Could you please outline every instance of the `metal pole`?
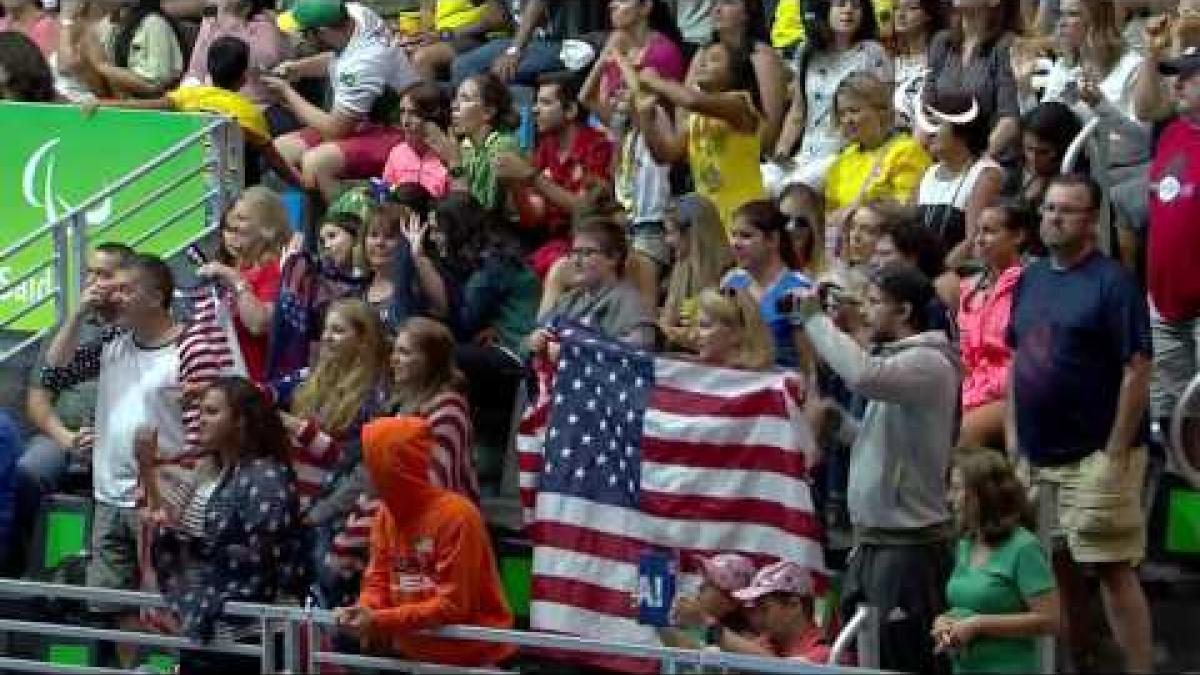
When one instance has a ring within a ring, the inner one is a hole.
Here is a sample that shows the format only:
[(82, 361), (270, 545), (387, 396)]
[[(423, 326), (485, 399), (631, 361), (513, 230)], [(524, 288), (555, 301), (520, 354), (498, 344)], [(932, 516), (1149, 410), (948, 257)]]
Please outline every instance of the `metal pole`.
[(89, 244), (89, 236), (85, 211), (76, 211), (70, 222), (70, 252), (73, 258), (74, 264), (69, 266), (70, 282), (69, 287), (73, 295), (68, 300), (75, 300), (74, 294), (80, 293), (83, 288), (83, 274), (87, 267), (87, 259)]
[(274, 673), (278, 672), (275, 656), (274, 641), (274, 628), (272, 620), (265, 615), (261, 617), (260, 641), (261, 651), (260, 667), (262, 673)]
[(69, 305), (69, 294), (71, 287), (71, 280), (70, 265), (72, 259), (69, 248), (69, 228), (56, 227), (52, 229), (55, 282), (55, 326), (62, 326), (66, 319)]
[(867, 613), (863, 628), (857, 639), (859, 667), (870, 669), (878, 669), (880, 662), (880, 648), (879, 644), (880, 616), (878, 609), (865, 605), (860, 605), (860, 608), (865, 609)]

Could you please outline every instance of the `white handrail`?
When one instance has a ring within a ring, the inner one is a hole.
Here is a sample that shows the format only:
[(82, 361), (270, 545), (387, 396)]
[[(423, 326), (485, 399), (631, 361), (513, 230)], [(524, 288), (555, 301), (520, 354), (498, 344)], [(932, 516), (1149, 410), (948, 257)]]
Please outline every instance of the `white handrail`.
[(101, 202), (172, 159), (193, 144), (201, 140), (222, 126), (231, 123), (223, 118), (217, 118), (201, 129), (176, 142), (147, 162), (125, 175), (109, 186), (86, 199), (55, 221), (55, 226), (61, 226), (68, 222), (77, 214), (92, 210)]
[[(767, 673), (801, 673), (876, 674), (884, 671), (869, 669), (816, 664), (790, 659), (753, 656), (723, 652), (697, 651), (650, 645), (622, 643), (533, 631), (524, 631), (459, 625), (444, 627), (427, 633), (441, 638), (480, 641), (546, 649), (660, 660), (664, 663)], [(157, 608), (166, 606), (161, 596), (149, 593), (17, 580), (0, 580), (0, 595), (24, 597), (49, 597)], [(285, 622), (294, 626), (317, 625), (330, 627), (335, 626), (332, 611), (311, 611), (301, 607), (232, 602), (225, 606), (225, 615), (255, 618), (265, 621)], [(180, 639), (147, 634), (120, 633), (133, 643), (146, 636), (157, 641)], [(329, 652), (312, 654), (319, 660), (328, 660)], [(0, 630), (6, 624), (0, 620)]]
[(857, 636), (871, 616), (870, 607), (860, 604), (852, 618), (838, 635), (831, 649), (827, 663), (835, 665), (841, 662), (850, 644)]

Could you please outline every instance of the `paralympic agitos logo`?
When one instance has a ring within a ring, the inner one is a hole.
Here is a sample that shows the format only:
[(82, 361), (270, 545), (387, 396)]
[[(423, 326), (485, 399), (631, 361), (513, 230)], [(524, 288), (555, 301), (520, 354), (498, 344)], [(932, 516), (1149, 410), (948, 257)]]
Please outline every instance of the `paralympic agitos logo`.
[[(32, 153), (25, 164), (22, 177), (22, 196), (28, 206), (42, 210), (45, 216), (44, 223), (56, 222), (76, 207), (58, 192), (59, 188), (56, 180), (58, 159), (55, 151), (62, 139), (56, 137), (45, 142)], [(100, 225), (108, 221), (112, 214), (112, 198), (107, 198), (85, 213), (85, 221), (88, 226)], [(83, 195), (84, 200), (91, 195)]]

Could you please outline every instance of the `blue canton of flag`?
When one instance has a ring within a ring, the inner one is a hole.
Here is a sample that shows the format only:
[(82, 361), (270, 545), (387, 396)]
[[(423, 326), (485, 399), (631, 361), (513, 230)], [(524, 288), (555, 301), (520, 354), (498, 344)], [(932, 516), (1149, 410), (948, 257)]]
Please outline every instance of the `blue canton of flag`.
[(543, 476), (539, 483), (539, 490), (573, 494), (607, 505), (638, 508), (641, 473), (640, 451), (644, 419), (654, 379), (654, 357), (598, 335), (587, 328), (564, 328), (561, 333), (589, 336), (577, 341), (564, 341), (552, 394), (554, 403), (547, 427)]

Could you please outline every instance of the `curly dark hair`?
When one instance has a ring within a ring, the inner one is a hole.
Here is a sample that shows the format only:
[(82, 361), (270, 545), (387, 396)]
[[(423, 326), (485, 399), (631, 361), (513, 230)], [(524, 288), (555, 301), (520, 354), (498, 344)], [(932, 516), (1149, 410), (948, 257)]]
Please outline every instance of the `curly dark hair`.
[(236, 461), (258, 458), (270, 458), (285, 464), (289, 461), (290, 441), (278, 411), (272, 406), (262, 391), (246, 378), (239, 376), (220, 376), (209, 385), (209, 391), (215, 390), (222, 391), (233, 414), (236, 426), (236, 447), (229, 449), (235, 453)]
[(453, 191), (440, 201), (434, 210), (439, 228), (446, 240), (447, 255), (442, 256), (442, 262), (450, 273), (461, 282), (465, 282), (479, 267), (486, 257), (501, 258), (513, 261), (521, 261), (520, 243), (511, 227), (503, 219), (485, 211), (475, 197), (464, 191)]
[(5, 92), (0, 98), (22, 102), (52, 102), (56, 100), (53, 76), (48, 64), (34, 42), (24, 34), (16, 31), (0, 31), (0, 68), (5, 78), (0, 83), (0, 92)]
[(1026, 523), (1029, 513), (1025, 488), (1017, 477), (1008, 459), (999, 452), (989, 449), (959, 451), (954, 465), (960, 474), (965, 498), (963, 511), (960, 515), (962, 527), (965, 535), (979, 538), (990, 546), (1000, 545), (1019, 527)]
[[(804, 21), (805, 35), (809, 36), (805, 54), (825, 51), (831, 48), (833, 43), (833, 30), (828, 19), (833, 5), (832, 0), (804, 0)], [(858, 29), (853, 37), (856, 42), (877, 39), (879, 31), (873, 6), (869, 0), (858, 0), (862, 16)]]

